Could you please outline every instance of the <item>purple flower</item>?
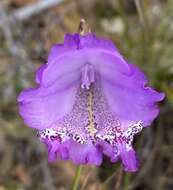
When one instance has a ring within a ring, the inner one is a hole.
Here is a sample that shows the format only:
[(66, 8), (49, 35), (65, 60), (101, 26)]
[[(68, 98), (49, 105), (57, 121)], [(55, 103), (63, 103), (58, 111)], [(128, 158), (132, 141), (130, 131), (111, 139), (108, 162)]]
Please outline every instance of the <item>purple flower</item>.
[(134, 135), (140, 132), (143, 127), (149, 126), (158, 114), (158, 109), (156, 103), (164, 99), (164, 94), (157, 92), (151, 88), (146, 86), (147, 80), (144, 74), (135, 66), (126, 62), (125, 60), (111, 41), (97, 38), (92, 32), (83, 36), (78, 34), (66, 34), (63, 44), (57, 44), (52, 47), (48, 59), (48, 63), (41, 66), (36, 73), (36, 82), (39, 86), (34, 89), (29, 89), (21, 93), (18, 98), (20, 113), (27, 125), (38, 130), (38, 135), (40, 140), (47, 145), (50, 161), (56, 160), (59, 157), (64, 160), (71, 160), (76, 164), (90, 164), (101, 165), (103, 154), (109, 157), (112, 162), (116, 162), (120, 158), (126, 171), (137, 171), (138, 164), (132, 144)]

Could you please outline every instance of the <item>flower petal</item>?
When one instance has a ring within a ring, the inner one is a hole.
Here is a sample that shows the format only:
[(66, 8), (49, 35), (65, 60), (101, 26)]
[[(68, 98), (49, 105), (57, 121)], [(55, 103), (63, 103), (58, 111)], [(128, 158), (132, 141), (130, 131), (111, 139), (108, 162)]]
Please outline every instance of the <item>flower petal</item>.
[[(145, 75), (141, 72), (134, 66), (126, 64), (127, 69), (125, 69), (125, 65), (122, 64), (122, 73), (120, 68), (122, 63), (115, 62), (114, 58), (112, 58), (112, 67), (107, 67), (105, 62), (105, 68), (103, 68), (100, 71), (101, 78), (103, 91), (110, 107), (113, 112), (117, 115), (122, 122), (128, 126), (134, 122), (142, 121), (144, 126), (148, 126), (155, 119), (158, 114), (158, 109), (156, 105), (156, 102), (163, 100), (165, 94), (157, 92), (151, 88), (145, 86), (147, 81)], [(119, 69), (115, 69), (118, 64)], [(111, 64), (111, 62), (108, 63)]]
[(68, 160), (69, 158), (69, 153), (67, 148), (62, 144), (58, 141), (49, 142), (51, 141), (47, 142), (44, 143), (47, 145), (48, 151), (48, 161), (51, 162), (56, 161), (58, 157), (59, 155), (61, 159), (64, 160)]
[(134, 172), (136, 172), (138, 168), (138, 164), (139, 165), (137, 160), (136, 157), (135, 152), (132, 147), (130, 150), (126, 150), (125, 146), (123, 144), (119, 144), (118, 148), (120, 152), (120, 155), (124, 168), (125, 171)]
[(41, 83), (43, 72), (46, 68), (47, 66), (48, 65), (44, 64), (42, 65), (37, 69), (35, 79), (36, 83), (39, 84)]
[(102, 148), (101, 149), (104, 155), (108, 156), (110, 158), (111, 162), (115, 162), (114, 163), (118, 160), (118, 151), (117, 147), (113, 147), (112, 145), (107, 142), (102, 140), (98, 140), (96, 144), (96, 147)]
[(62, 44), (54, 44), (51, 49), (48, 57), (48, 64), (50, 64), (54, 62), (62, 56), (67, 53), (76, 49), (78, 49), (79, 43), (79, 35), (77, 34), (72, 35), (70, 34), (66, 34), (64, 38), (64, 43)]
[(75, 85), (62, 90), (57, 89), (58, 85), (54, 84), (54, 85), (48, 88), (43, 88), (41, 87), (37, 89), (32, 89), (24, 91), (19, 95), (18, 99), (19, 105), (19, 109), (20, 113), (24, 120), (26, 124), (33, 128), (40, 129), (51, 128), (52, 124), (53, 124), (60, 119), (72, 109), (74, 102), (76, 92), (76, 88)]
[(59, 80), (62, 76), (66, 75), (67, 76), (72, 73), (76, 73), (76, 78), (79, 78), (81, 74), (82, 67), (87, 63), (95, 65), (100, 65), (100, 52), (114, 53), (118, 56), (121, 56), (120, 55), (117, 49), (111, 41), (103, 39), (98, 38), (92, 33), (82, 36), (78, 34), (71, 35), (69, 34), (66, 35), (63, 44), (58, 44), (53, 46), (50, 52), (48, 59), (48, 66), (43, 75), (42, 85), (46, 87), (53, 83), (54, 81)]
[(83, 145), (80, 144), (74, 141), (70, 141), (68, 145), (69, 149), (69, 154), (70, 158), (74, 163), (79, 164), (94, 164), (99, 166), (101, 164), (102, 160), (102, 155), (100, 151), (91, 143), (90, 143)]
[(92, 164), (97, 165), (99, 166), (102, 162), (102, 154), (100, 150), (95, 147), (92, 143), (84, 144), (83, 145), (76, 142), (72, 140), (68, 140), (65, 142), (60, 144), (58, 141), (47, 142), (49, 157), (49, 161), (55, 161), (60, 154), (61, 159), (66, 160), (68, 159), (72, 161), (76, 164)]
[(103, 50), (107, 51), (118, 52), (118, 50), (111, 40), (101, 38), (95, 37), (97, 36), (93, 33), (89, 33), (84, 36), (80, 36), (79, 50), (80, 49), (85, 49), (100, 50), (100, 51)]
[(47, 87), (51, 85), (55, 82), (59, 82), (61, 80), (65, 78), (68, 82), (73, 82), (80, 79), (81, 75), (81, 70), (84, 62), (84, 58), (83, 55), (79, 54), (75, 54), (77, 53), (75, 52), (72, 53), (67, 55), (66, 56), (59, 59), (55, 62), (52, 64), (48, 65), (48, 66), (44, 71), (42, 79), (42, 86)]

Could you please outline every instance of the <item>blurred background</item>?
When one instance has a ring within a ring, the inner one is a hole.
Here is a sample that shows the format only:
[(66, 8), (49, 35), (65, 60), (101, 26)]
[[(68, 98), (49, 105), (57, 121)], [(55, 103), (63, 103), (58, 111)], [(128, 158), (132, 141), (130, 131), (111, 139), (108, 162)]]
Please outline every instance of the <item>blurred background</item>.
[(17, 103), (16, 98), (20, 91), (28, 87), (34, 86), (34, 76), (36, 68), (42, 63), (46, 62), (47, 56), (50, 48), (53, 43), (62, 42), (64, 34), (68, 32), (73, 33), (77, 31), (78, 25), (81, 18), (85, 18), (90, 25), (93, 31), (99, 36), (112, 39), (125, 57), (131, 62), (139, 66), (146, 74), (150, 80), (150, 84), (158, 90), (166, 92), (166, 99), (160, 105), (160, 114), (151, 127), (144, 130), (135, 139), (135, 144), (141, 164), (139, 172), (132, 174), (123, 172), (120, 162), (112, 165), (106, 157), (101, 167), (84, 166), (80, 182), (80, 190), (173, 190), (173, 76), (173, 0), (60, 0), (0, 0), (0, 190), (69, 190), (75, 173), (75, 166), (70, 162), (59, 161), (52, 164), (47, 164), (47, 155), (45, 147), (37, 140), (35, 131), (25, 126), (18, 113)]

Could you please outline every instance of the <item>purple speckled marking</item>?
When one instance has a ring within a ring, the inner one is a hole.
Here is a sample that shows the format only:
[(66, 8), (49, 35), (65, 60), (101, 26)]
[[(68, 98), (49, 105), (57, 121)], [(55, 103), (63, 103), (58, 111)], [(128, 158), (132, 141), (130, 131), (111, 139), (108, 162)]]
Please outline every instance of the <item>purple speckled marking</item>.
[[(63, 142), (71, 138), (75, 141), (81, 144), (87, 144), (88, 141), (92, 141), (94, 144), (99, 139), (104, 141), (116, 147), (116, 142), (123, 142), (126, 144), (126, 148), (130, 150), (133, 139), (133, 136), (141, 131), (143, 127), (141, 121), (136, 122), (132, 125), (126, 130), (122, 131), (120, 122), (117, 116), (110, 111), (106, 101), (98, 85), (96, 85), (91, 87), (89, 90), (81, 88), (79, 89), (77, 94), (75, 103), (71, 112), (65, 116), (62, 120), (56, 123), (56, 127), (52, 129), (48, 129), (40, 130), (38, 133), (41, 140), (57, 140)], [(88, 109), (88, 99), (89, 93), (92, 93), (93, 103), (92, 107), (93, 117), (93, 121), (94, 127), (96, 132), (92, 135), (89, 130), (90, 124), (90, 117)]]

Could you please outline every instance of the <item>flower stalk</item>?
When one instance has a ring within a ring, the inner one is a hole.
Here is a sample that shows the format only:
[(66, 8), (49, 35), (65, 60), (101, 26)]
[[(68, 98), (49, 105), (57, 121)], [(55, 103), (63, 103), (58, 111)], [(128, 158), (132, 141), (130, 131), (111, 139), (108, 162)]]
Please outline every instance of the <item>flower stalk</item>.
[(77, 166), (75, 176), (73, 181), (72, 190), (77, 190), (78, 188), (79, 183), (82, 169), (82, 165), (78, 165), (80, 166)]

